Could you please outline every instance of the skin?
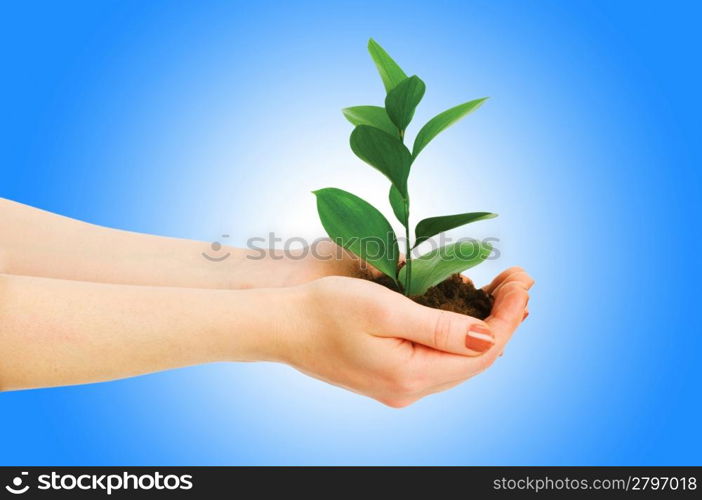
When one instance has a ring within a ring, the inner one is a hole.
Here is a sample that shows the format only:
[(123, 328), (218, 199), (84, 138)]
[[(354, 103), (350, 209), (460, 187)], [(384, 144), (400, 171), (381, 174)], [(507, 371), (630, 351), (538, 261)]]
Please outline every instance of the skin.
[[(315, 246), (315, 256), (310, 251), (305, 258), (285, 257), (281, 253), (269, 252), (261, 259), (262, 252), (225, 246), (215, 252), (209, 243), (130, 232), (103, 227), (72, 219), (0, 198), (0, 271), (12, 274), (119, 284), (177, 287), (229, 289), (281, 287), (305, 283), (321, 277), (333, 275), (364, 277), (359, 260), (330, 242), (324, 240)], [(224, 261), (214, 262), (203, 257), (203, 253), (214, 258), (230, 254)]]
[[(327, 241), (318, 245), (316, 252), (299, 258), (270, 253), (259, 259), (248, 258), (256, 252), (225, 246), (216, 253), (232, 255), (219, 263), (206, 260), (201, 254), (209, 248), (206, 243), (133, 233), (96, 226), (0, 199), (0, 389), (7, 390), (97, 382), (196, 364), (221, 361), (271, 361), (285, 363), (309, 375), (375, 399), (391, 407), (403, 407), (431, 393), (448, 389), (487, 369), (494, 362), (525, 315), (532, 278), (520, 268), (509, 268), (484, 289), (496, 296), (492, 314), (486, 321), (425, 307), (366, 279), (378, 271), (363, 268), (362, 262)], [(466, 334), (477, 325), (493, 339), (477, 350), (466, 347)]]

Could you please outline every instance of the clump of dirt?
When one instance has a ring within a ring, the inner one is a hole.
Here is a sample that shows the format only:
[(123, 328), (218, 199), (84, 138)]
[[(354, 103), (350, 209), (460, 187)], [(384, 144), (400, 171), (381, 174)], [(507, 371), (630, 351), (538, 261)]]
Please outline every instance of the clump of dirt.
[[(464, 281), (460, 274), (455, 274), (433, 287), (429, 288), (424, 295), (410, 297), (413, 301), (426, 306), (467, 315), (481, 319), (487, 318), (490, 314), (495, 299), (490, 294), (481, 289), (476, 289), (472, 283)], [(375, 282), (400, 293), (402, 292), (391, 278), (384, 275), (372, 280)]]

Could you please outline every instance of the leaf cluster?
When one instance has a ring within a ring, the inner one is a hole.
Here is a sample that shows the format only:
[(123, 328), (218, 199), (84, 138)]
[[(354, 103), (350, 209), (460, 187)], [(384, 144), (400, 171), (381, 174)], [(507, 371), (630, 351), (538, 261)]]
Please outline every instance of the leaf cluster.
[(410, 251), (435, 235), (474, 222), (495, 217), (494, 213), (478, 212), (440, 216), (423, 219), (414, 227), (414, 243), (410, 243), (410, 198), (408, 188), (409, 174), (417, 157), (439, 133), (480, 107), (487, 98), (475, 99), (451, 108), (433, 117), (416, 134), (411, 150), (405, 144), (405, 134), (426, 91), (425, 83), (416, 75), (408, 76), (378, 43), (371, 39), (368, 44), (368, 49), (382, 80), (386, 93), (384, 106), (356, 106), (343, 109), (343, 114), (354, 126), (350, 139), (350, 146), (355, 155), (381, 173), (390, 181), (389, 202), (395, 216), (405, 229), (406, 243), (406, 264), (400, 269), (399, 265), (400, 253), (397, 237), (390, 223), (379, 210), (358, 196), (338, 188), (326, 188), (315, 191), (318, 212), (323, 226), (331, 239), (390, 277), (410, 296), (420, 295), (452, 274), (464, 271), (486, 259), (492, 250), (490, 245), (476, 241), (462, 241), (438, 248), (413, 259)]

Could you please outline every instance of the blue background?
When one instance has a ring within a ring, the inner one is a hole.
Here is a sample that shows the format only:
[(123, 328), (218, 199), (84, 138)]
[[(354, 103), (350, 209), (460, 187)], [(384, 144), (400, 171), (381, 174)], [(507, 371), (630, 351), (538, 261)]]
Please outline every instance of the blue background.
[(0, 394), (1, 464), (702, 464), (700, 381), (700, 87), (700, 9), (695, 2), (404, 2), (6, 2), (0, 16), (0, 196), (106, 226), (211, 241), (228, 232), (231, 245), (272, 230), (283, 236), (322, 236), (310, 190), (329, 185), (349, 189), (384, 207), (386, 182), (352, 155), (347, 142), (350, 129), (338, 110), (344, 106), (382, 103), (383, 89), (364, 47), (369, 36), (376, 38), (410, 74), (419, 73), (428, 87), (415, 124), (456, 103), (487, 95), (492, 97), (480, 110), (436, 139), (424, 152), (410, 179), (416, 216), (476, 210), (496, 211), (501, 217), (451, 234), (500, 237), (501, 257), (470, 273), (480, 283), (509, 265), (522, 265), (536, 277), (528, 318), (494, 368), (457, 388), (398, 411), (308, 378), (284, 366), (263, 364), (201, 366), (103, 384)]

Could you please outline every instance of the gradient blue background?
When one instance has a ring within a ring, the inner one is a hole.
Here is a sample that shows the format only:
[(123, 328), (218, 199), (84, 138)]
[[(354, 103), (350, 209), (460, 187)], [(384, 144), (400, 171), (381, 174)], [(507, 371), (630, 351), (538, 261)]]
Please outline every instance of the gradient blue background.
[(284, 366), (261, 364), (201, 366), (103, 384), (0, 394), (0, 464), (702, 464), (700, 381), (700, 87), (700, 9), (695, 2), (255, 2), (6, 2), (0, 16), (0, 196), (106, 226), (211, 241), (229, 232), (232, 245), (273, 229), (282, 236), (321, 236), (310, 189), (331, 185), (353, 190), (384, 207), (386, 182), (352, 155), (346, 142), (350, 128), (338, 110), (347, 105), (382, 103), (382, 87), (364, 47), (369, 36), (377, 38), (409, 73), (418, 73), (429, 86), (416, 123), (454, 104), (489, 94), (490, 102), (435, 140), (415, 167), (411, 181), (415, 214), (427, 216), (455, 211), (492, 210), (502, 216), (451, 234), (500, 237), (501, 258), (470, 273), (480, 283), (510, 265), (521, 264), (536, 277), (529, 317), (495, 367), (468, 383), (399, 411), (308, 378)]

